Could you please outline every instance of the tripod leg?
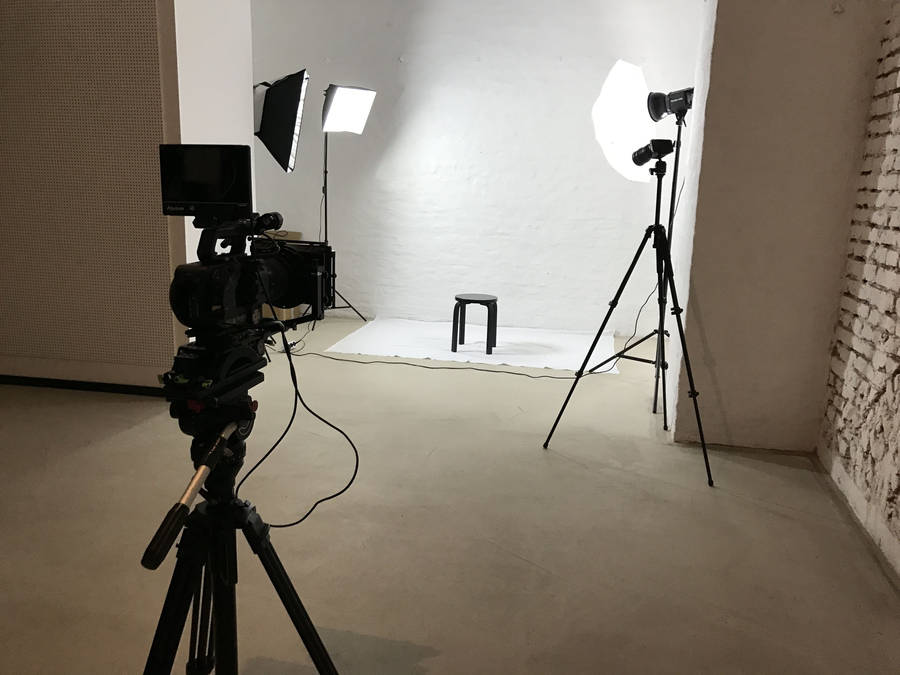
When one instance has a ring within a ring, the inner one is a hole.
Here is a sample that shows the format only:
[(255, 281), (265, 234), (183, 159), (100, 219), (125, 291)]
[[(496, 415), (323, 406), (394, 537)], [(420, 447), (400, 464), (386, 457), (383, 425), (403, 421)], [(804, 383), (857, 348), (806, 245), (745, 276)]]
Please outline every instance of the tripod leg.
[(213, 598), (215, 671), (217, 675), (237, 675), (238, 667), (236, 603), (237, 565), (235, 531), (230, 525), (226, 528), (218, 529), (211, 543), (210, 560)]
[(658, 280), (658, 290), (659, 322), (657, 332), (657, 355), (655, 369), (655, 376), (654, 397), (652, 411), (657, 413), (657, 403), (660, 390), (660, 379), (662, 379), (663, 429), (668, 431), (668, 424), (665, 385), (665, 371), (667, 367), (665, 352), (665, 312), (667, 301), (666, 292), (667, 288), (668, 250), (668, 244), (661, 226), (655, 228), (654, 245), (656, 252)]
[(692, 400), (697, 424), (708, 481), (710, 488), (714, 485), (709, 463), (707, 449), (705, 441), (697, 398), (699, 394), (695, 388), (681, 315), (683, 310), (679, 305), (675, 286), (668, 241), (665, 241), (665, 251), (666, 263), (665, 267), (668, 285), (672, 300), (672, 313), (676, 319), (689, 385), (689, 396)]
[[(652, 412), (657, 414), (661, 372), (665, 366), (664, 337), (664, 328), (666, 301), (661, 291), (658, 299), (659, 307), (659, 320), (657, 332), (657, 347), (655, 369), (655, 379)], [(661, 274), (659, 280), (661, 290), (665, 284), (665, 277)], [(665, 404), (664, 407), (664, 428), (667, 427), (665, 420)]]
[(193, 519), (189, 520), (179, 544), (176, 563), (144, 670), (144, 675), (169, 674), (172, 668), (194, 594), (198, 591), (197, 583), (202, 575), (208, 549), (208, 538), (204, 528), (198, 526), (199, 519), (195, 514)]
[(592, 354), (596, 347), (603, 332), (638, 261), (654, 229), (651, 225), (647, 230), (623, 279), (613, 299), (609, 304), (609, 308), (579, 370), (577, 371), (572, 385), (545, 441), (543, 447), (547, 449), (552, 436), (556, 429), (578, 383), (583, 375)]
[[(663, 428), (666, 432), (669, 430), (667, 418), (666, 381), (666, 377), (667, 365), (664, 360), (663, 361), (663, 365), (661, 369), (661, 390), (663, 409), (663, 415), (664, 419)], [(663, 359), (665, 358), (664, 348), (663, 350)], [(663, 337), (660, 337), (660, 342), (662, 342)]]
[[(657, 346), (655, 372), (654, 395), (653, 399), (652, 412), (657, 414), (661, 374), (664, 382), (664, 371), (666, 367), (664, 342), (665, 334), (665, 313), (667, 301), (666, 294), (667, 288), (666, 265), (664, 246), (664, 241), (660, 239), (659, 233), (663, 230), (656, 229), (654, 237), (654, 247), (656, 251), (658, 298), (658, 311)], [(664, 429), (668, 429), (667, 420), (667, 413), (665, 405), (665, 395), (663, 395), (663, 403)]]
[(667, 365), (665, 358), (665, 350), (664, 335), (661, 331), (657, 336), (658, 342), (658, 360), (656, 366), (656, 378), (653, 413), (656, 413), (656, 398), (660, 388), (660, 380), (662, 380), (662, 401), (663, 423), (663, 429), (668, 430), (665, 384), (665, 372)]
[(341, 293), (335, 289), (335, 294), (339, 296), (347, 305), (351, 309), (355, 312), (357, 316), (365, 322), (367, 320)]
[(264, 523), (256, 510), (248, 505), (243, 531), (253, 551), (259, 558), (308, 652), (318, 672), (323, 675), (338, 675), (330, 657), (272, 545), (269, 535), (269, 526)]
[(214, 643), (210, 637), (213, 633), (211, 628), (212, 582), (209, 564), (202, 570), (202, 577), (198, 582), (194, 596), (190, 636), (189, 659), (186, 669), (187, 675), (203, 675), (211, 673), (215, 664), (213, 647)]

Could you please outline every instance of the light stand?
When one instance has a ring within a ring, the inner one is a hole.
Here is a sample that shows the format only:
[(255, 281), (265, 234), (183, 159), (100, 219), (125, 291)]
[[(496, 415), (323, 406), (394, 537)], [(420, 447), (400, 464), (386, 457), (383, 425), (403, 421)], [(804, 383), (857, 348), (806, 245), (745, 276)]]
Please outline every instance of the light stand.
[[(328, 139), (329, 133), (325, 131), (324, 135), (323, 164), (323, 185), (322, 189), (323, 201), (324, 237), (324, 244), (328, 244), (328, 195), (327, 191), (328, 159)], [(337, 289), (337, 276), (334, 266), (332, 269), (332, 287), (335, 295), (341, 298), (346, 304), (342, 306), (334, 305), (327, 309), (351, 309), (364, 321), (368, 321)]]
[[(667, 291), (664, 278), (664, 274), (660, 274), (659, 283), (660, 292), (658, 297), (659, 307), (659, 321), (657, 330), (652, 335), (657, 335), (657, 351), (655, 367), (655, 380), (652, 413), (657, 413), (660, 388), (660, 379), (662, 382), (663, 422), (663, 429), (668, 430), (665, 375), (668, 365), (665, 359), (665, 345), (663, 340), (670, 335), (665, 329), (665, 313), (667, 302)], [(675, 155), (672, 175), (667, 236), (669, 242), (671, 242), (676, 205), (676, 196), (682, 134), (686, 110), (676, 114), (677, 135), (675, 145)]]
[[(678, 304), (670, 253), (669, 239), (660, 218), (663, 178), (666, 172), (666, 163), (661, 159), (662, 153), (653, 153), (657, 160), (650, 172), (657, 179), (654, 224), (646, 229), (644, 236), (630, 265), (616, 293), (589, 349), (547, 437), (543, 445), (546, 449), (580, 380), (584, 375), (591, 357), (598, 343), (651, 235), (656, 253), (657, 276), (660, 283), (659, 302), (662, 322), (665, 303), (664, 294), (667, 286), (671, 294), (673, 304), (671, 312), (675, 316), (681, 342), (689, 385), (689, 397), (693, 400), (695, 413), (709, 487), (713, 484), (697, 398), (681, 316), (682, 310)], [(656, 330), (640, 340), (628, 346), (588, 371), (592, 373), (603, 365), (615, 359), (621, 358), (659, 365), (661, 352), (659, 346), (663, 340), (663, 335)], [(658, 339), (657, 356), (655, 361), (627, 355), (628, 352), (655, 335)], [(671, 142), (667, 142), (669, 151), (671, 151)]]
[[(328, 141), (330, 132), (349, 132), (362, 134), (376, 92), (367, 89), (330, 84), (325, 93), (325, 101), (323, 107), (323, 182), (322, 193), (323, 197), (324, 243), (328, 244)], [(334, 305), (331, 309), (350, 309), (365, 322), (366, 318), (337, 290), (336, 273), (332, 270), (333, 286), (334, 294), (347, 303), (343, 306)]]

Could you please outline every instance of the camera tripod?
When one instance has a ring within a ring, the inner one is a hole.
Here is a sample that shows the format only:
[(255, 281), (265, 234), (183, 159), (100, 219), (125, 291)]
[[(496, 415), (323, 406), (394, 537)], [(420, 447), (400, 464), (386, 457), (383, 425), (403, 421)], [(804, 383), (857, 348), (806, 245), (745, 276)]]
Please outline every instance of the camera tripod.
[[(713, 482), (697, 399), (698, 395), (695, 386), (681, 316), (683, 309), (679, 306), (673, 275), (669, 239), (660, 219), (662, 184), (666, 171), (666, 164), (659, 156), (650, 173), (656, 177), (655, 223), (646, 230), (635, 255), (609, 306), (608, 310), (579, 370), (548, 435), (543, 445), (546, 450), (580, 379), (584, 376), (592, 355), (649, 240), (653, 236), (653, 247), (656, 252), (656, 266), (658, 285), (658, 301), (660, 309), (659, 328), (596, 365), (586, 372), (592, 373), (607, 363), (619, 358), (655, 364), (658, 390), (660, 372), (662, 375), (662, 394), (664, 411), (666, 406), (665, 379), (666, 366), (664, 344), (664, 312), (667, 301), (666, 289), (671, 293), (672, 303), (671, 313), (675, 316), (689, 384), (689, 395), (693, 403), (709, 487)], [(656, 359), (650, 360), (628, 355), (631, 350), (653, 337), (657, 338)], [(656, 410), (656, 395), (654, 395), (654, 413)]]
[[(197, 470), (181, 498), (168, 513), (144, 553), (140, 564), (149, 569), (158, 568), (183, 528), (174, 569), (144, 671), (145, 675), (170, 674), (190, 609), (192, 613), (187, 675), (209, 674), (215, 668), (217, 675), (237, 675), (238, 669), (236, 602), (237, 567), (236, 530), (240, 529), (263, 566), (320, 675), (338, 673), (271, 542), (268, 527), (251, 503), (235, 497), (235, 478), (245, 459), (245, 441), (252, 430), (257, 404), (246, 391), (264, 379), (259, 369), (267, 363), (256, 350), (257, 334), (248, 340), (221, 351), (200, 342), (180, 347), (175, 368), (164, 376), (164, 387), (171, 402), (171, 414), (178, 419), (181, 430), (193, 437), (191, 456)], [(200, 361), (200, 372), (228, 371), (225, 377), (212, 379), (216, 385), (199, 396), (188, 382), (194, 361)], [(206, 500), (188, 512), (198, 492)]]

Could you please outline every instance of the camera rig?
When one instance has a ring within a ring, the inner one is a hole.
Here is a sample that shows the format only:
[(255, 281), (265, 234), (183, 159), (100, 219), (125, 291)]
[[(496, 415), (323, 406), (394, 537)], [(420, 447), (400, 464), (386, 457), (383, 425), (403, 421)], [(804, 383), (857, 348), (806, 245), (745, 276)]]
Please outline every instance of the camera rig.
[[(159, 148), (164, 214), (194, 216), (193, 226), (202, 230), (197, 253), (198, 261), (177, 266), (168, 294), (175, 318), (187, 327), (188, 343), (179, 347), (171, 369), (160, 377), (172, 417), (177, 419), (182, 432), (192, 437), (191, 456), (196, 471), (178, 502), (170, 509), (148, 545), (140, 563), (149, 570), (158, 568), (181, 533), (176, 564), (146, 663), (144, 673), (169, 673), (173, 664), (189, 612), (193, 612), (190, 630), (190, 655), (187, 672), (236, 675), (238, 669), (236, 600), (237, 564), (235, 532), (240, 529), (259, 558), (319, 673), (337, 673), (329, 656), (269, 539), (269, 528), (251, 503), (237, 498), (234, 481), (245, 459), (246, 444), (256, 417), (257, 405), (248, 390), (265, 380), (261, 370), (269, 363), (264, 346), (272, 335), (324, 317), (324, 308), (333, 303), (333, 253), (327, 244), (316, 242), (284, 242), (272, 240), (266, 233), (282, 226), (280, 213), (255, 214), (250, 211), (250, 154), (247, 146), (204, 146), (164, 145)], [(263, 316), (264, 304), (274, 308), (310, 307), (302, 317), (283, 321)], [(191, 505), (199, 493), (205, 500), (191, 511)]]
[[(267, 237), (266, 232), (281, 228), (282, 218), (277, 212), (237, 220), (221, 222), (214, 218), (196, 218), (193, 225), (202, 229), (197, 262), (177, 266), (170, 289), (170, 305), (179, 321), (189, 327), (186, 334), (192, 340), (179, 348), (172, 367), (161, 379), (172, 417), (178, 419), (181, 431), (196, 438), (221, 430), (220, 415), (208, 415), (209, 409), (230, 408), (234, 399), (246, 396), (247, 390), (264, 380), (261, 370), (267, 363), (265, 344), (272, 335), (310, 321), (320, 320), (329, 301), (333, 254), (329, 246), (316, 242), (281, 242)], [(282, 321), (262, 316), (264, 303), (285, 309), (307, 303), (310, 309), (301, 317)], [(220, 241), (223, 252), (215, 252)]]

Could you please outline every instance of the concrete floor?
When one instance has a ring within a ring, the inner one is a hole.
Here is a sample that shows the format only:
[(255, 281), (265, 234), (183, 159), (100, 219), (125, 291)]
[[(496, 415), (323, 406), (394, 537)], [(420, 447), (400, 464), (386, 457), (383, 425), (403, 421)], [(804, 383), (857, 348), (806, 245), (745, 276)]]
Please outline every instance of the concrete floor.
[[(708, 489), (698, 449), (671, 445), (649, 408), (650, 372), (645, 364), (621, 363), (622, 375), (585, 378), (547, 452), (540, 446), (569, 385), (565, 382), (472, 372), (430, 371), (401, 366), (344, 364), (311, 356), (298, 358), (302, 390), (311, 406), (348, 431), (361, 451), (361, 469), (354, 487), (297, 528), (273, 531), (273, 541), (341, 673), (900, 673), (900, 594), (862, 533), (809, 456), (715, 448), (710, 459), (718, 487)], [(148, 539), (190, 476), (188, 445), (161, 400), (109, 394), (4, 386), (0, 390), (4, 518), (0, 524), (0, 671), (7, 673), (132, 673), (141, 671), (172, 569), (174, 554), (154, 573), (138, 565)], [(271, 523), (294, 518), (318, 498), (341, 486), (352, 469), (352, 452), (338, 436), (303, 413), (287, 441), (242, 491)], [(309, 675), (314, 671), (261, 567), (241, 540), (238, 600), (242, 673)], [(266, 382), (252, 391), (261, 406), (248, 457), (254, 459), (275, 440), (290, 414), (288, 369), (277, 360), (265, 370)], [(308, 350), (322, 350), (358, 324), (330, 318), (308, 340)], [(174, 672), (183, 672), (183, 649)]]

